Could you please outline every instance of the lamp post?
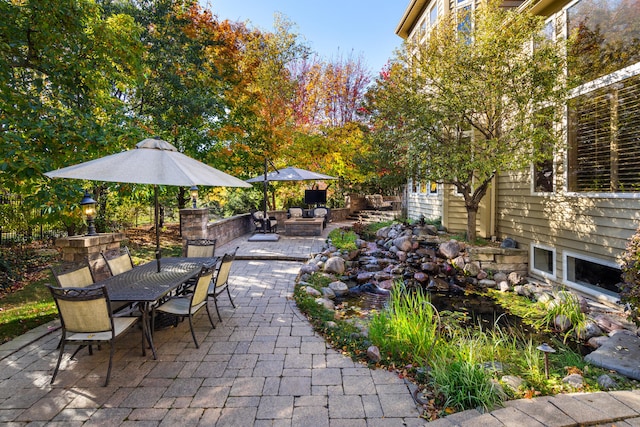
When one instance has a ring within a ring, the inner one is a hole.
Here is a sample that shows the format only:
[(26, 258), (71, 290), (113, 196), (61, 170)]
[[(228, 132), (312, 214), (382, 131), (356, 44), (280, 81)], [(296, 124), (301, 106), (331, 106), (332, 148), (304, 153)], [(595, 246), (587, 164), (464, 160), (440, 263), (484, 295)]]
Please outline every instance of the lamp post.
[(198, 194), (198, 187), (194, 185), (190, 189), (190, 193), (192, 200), (192, 208), (195, 209), (196, 209), (196, 205)]
[(84, 196), (80, 203), (82, 207), (84, 216), (85, 216), (87, 222), (88, 228), (87, 236), (93, 236), (97, 235), (94, 223), (94, 220), (96, 212), (96, 202), (90, 195), (86, 189)]
[(542, 344), (536, 348), (544, 353), (545, 363), (545, 371), (546, 377), (548, 380), (549, 376), (549, 367), (548, 354), (550, 353), (554, 353), (557, 351), (554, 349), (546, 343)]

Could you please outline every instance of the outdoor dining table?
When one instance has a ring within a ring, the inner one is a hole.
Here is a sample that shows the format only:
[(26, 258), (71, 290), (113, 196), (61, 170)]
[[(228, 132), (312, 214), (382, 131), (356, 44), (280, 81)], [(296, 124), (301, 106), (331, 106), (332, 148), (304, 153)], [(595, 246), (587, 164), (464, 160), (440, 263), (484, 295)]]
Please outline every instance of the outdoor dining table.
[(219, 257), (197, 258), (166, 257), (160, 260), (160, 271), (158, 271), (156, 260), (135, 267), (130, 270), (106, 279), (96, 283), (96, 285), (105, 285), (111, 302), (125, 302), (136, 303), (142, 314), (143, 340), (145, 336), (153, 353), (153, 358), (157, 359), (156, 351), (154, 346), (149, 316), (152, 305), (176, 291), (188, 281), (198, 275), (203, 266), (214, 267), (218, 261)]

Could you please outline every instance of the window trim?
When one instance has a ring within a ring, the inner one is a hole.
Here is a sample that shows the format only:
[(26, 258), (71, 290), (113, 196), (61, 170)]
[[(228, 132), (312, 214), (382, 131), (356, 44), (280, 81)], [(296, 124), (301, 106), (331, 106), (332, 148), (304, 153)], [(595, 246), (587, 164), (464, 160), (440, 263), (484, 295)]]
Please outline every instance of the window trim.
[[(604, 88), (640, 74), (640, 62), (639, 62), (587, 82), (570, 90), (567, 98), (565, 120), (565, 130), (569, 129), (568, 117), (569, 115), (568, 105), (570, 100), (590, 93), (596, 90)], [(585, 192), (573, 191), (569, 189), (570, 160), (569, 162), (570, 149), (564, 150), (564, 157), (563, 161), (564, 165), (562, 190), (567, 197), (583, 197), (607, 199), (640, 199), (640, 192)], [(563, 37), (568, 38), (568, 10), (583, 0), (572, 0), (563, 7), (559, 12), (551, 17), (559, 17), (560, 21), (560, 26), (556, 26), (557, 30), (561, 29)], [(567, 138), (567, 146), (569, 142)]]
[(584, 197), (614, 199), (635, 199), (640, 198), (640, 191), (634, 192), (582, 192), (569, 189), (570, 182), (569, 175), (571, 171), (570, 159), (571, 151), (569, 145), (569, 104), (572, 99), (582, 96), (587, 96), (597, 90), (603, 89), (627, 79), (640, 76), (640, 62), (579, 86), (570, 91), (565, 108), (565, 120), (567, 144), (567, 148), (564, 154), (563, 188), (566, 195), (570, 197)]
[[(530, 257), (529, 255), (530, 269), (531, 273), (541, 276), (541, 277), (555, 281), (557, 274), (557, 253), (556, 248), (546, 245), (532, 242), (530, 245)], [(535, 257), (535, 249), (540, 249), (548, 251), (552, 253), (552, 272), (550, 273), (546, 271), (540, 270), (535, 268)]]
[(562, 265), (563, 271), (562, 283), (567, 286), (602, 301), (605, 301), (616, 304), (620, 302), (620, 298), (619, 294), (603, 288), (592, 287), (574, 282), (568, 279), (568, 258), (570, 257), (612, 268), (620, 269), (620, 267), (617, 263), (599, 258), (571, 251), (563, 251)]

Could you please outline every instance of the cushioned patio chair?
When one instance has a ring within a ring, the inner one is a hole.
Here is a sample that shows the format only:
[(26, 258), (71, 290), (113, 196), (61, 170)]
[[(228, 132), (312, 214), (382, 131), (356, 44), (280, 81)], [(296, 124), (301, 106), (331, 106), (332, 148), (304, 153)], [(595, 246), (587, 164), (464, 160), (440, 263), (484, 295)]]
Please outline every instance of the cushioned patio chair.
[[(59, 347), (60, 351), (55, 369), (52, 376), (51, 385), (57, 376), (66, 344), (73, 344), (81, 346), (72, 354), (73, 359), (80, 348), (87, 346), (91, 349), (91, 344), (109, 343), (110, 351), (107, 373), (104, 385), (107, 386), (110, 378), (114, 349), (114, 340), (137, 323), (139, 317), (113, 317), (110, 307), (110, 302), (105, 286), (86, 288), (69, 287), (59, 288), (48, 285), (59, 312), (62, 329), (62, 335)], [(144, 355), (144, 335), (142, 341), (142, 349)]]
[(300, 207), (292, 207), (288, 209), (287, 217), (290, 218), (302, 218), (303, 216), (303, 209)]
[(185, 256), (188, 257), (211, 258), (215, 256), (215, 252), (217, 240), (215, 239), (193, 239), (186, 242)]
[(275, 217), (272, 216), (267, 218), (264, 217), (264, 213), (261, 211), (253, 211), (252, 214), (253, 221), (257, 231), (261, 231), (275, 233), (277, 232), (277, 227), (278, 223)]
[(237, 253), (238, 247), (232, 252), (224, 255), (218, 268), (215, 277), (209, 285), (208, 296), (212, 298), (214, 302), (219, 321), (222, 321), (217, 302), (218, 301), (218, 297), (221, 293), (226, 291), (232, 306), (236, 308), (230, 293), (228, 280), (231, 267)]
[(196, 337), (193, 324), (193, 317), (202, 307), (206, 308), (211, 325), (215, 329), (215, 325), (212, 320), (207, 303), (209, 286), (212, 280), (213, 272), (213, 268), (203, 267), (199, 274), (197, 281), (192, 292), (186, 293), (172, 297), (158, 306), (152, 309), (152, 333), (155, 326), (155, 315), (157, 311), (175, 316), (178, 318), (188, 318), (192, 337), (196, 348), (200, 348)]
[(325, 207), (318, 207), (314, 208), (313, 213), (314, 218), (323, 218), (323, 227), (324, 229), (327, 225), (329, 221), (329, 209)]

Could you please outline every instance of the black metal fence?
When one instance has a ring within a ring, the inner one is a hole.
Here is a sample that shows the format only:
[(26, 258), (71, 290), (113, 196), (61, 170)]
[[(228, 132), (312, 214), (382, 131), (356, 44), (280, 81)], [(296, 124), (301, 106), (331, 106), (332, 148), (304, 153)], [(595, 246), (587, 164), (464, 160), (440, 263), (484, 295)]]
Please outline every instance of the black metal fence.
[(42, 210), (36, 209), (25, 209), (20, 195), (4, 195), (0, 194), (0, 245), (47, 239), (66, 235), (66, 231), (61, 229), (59, 225), (52, 224), (44, 220), (44, 214)]

